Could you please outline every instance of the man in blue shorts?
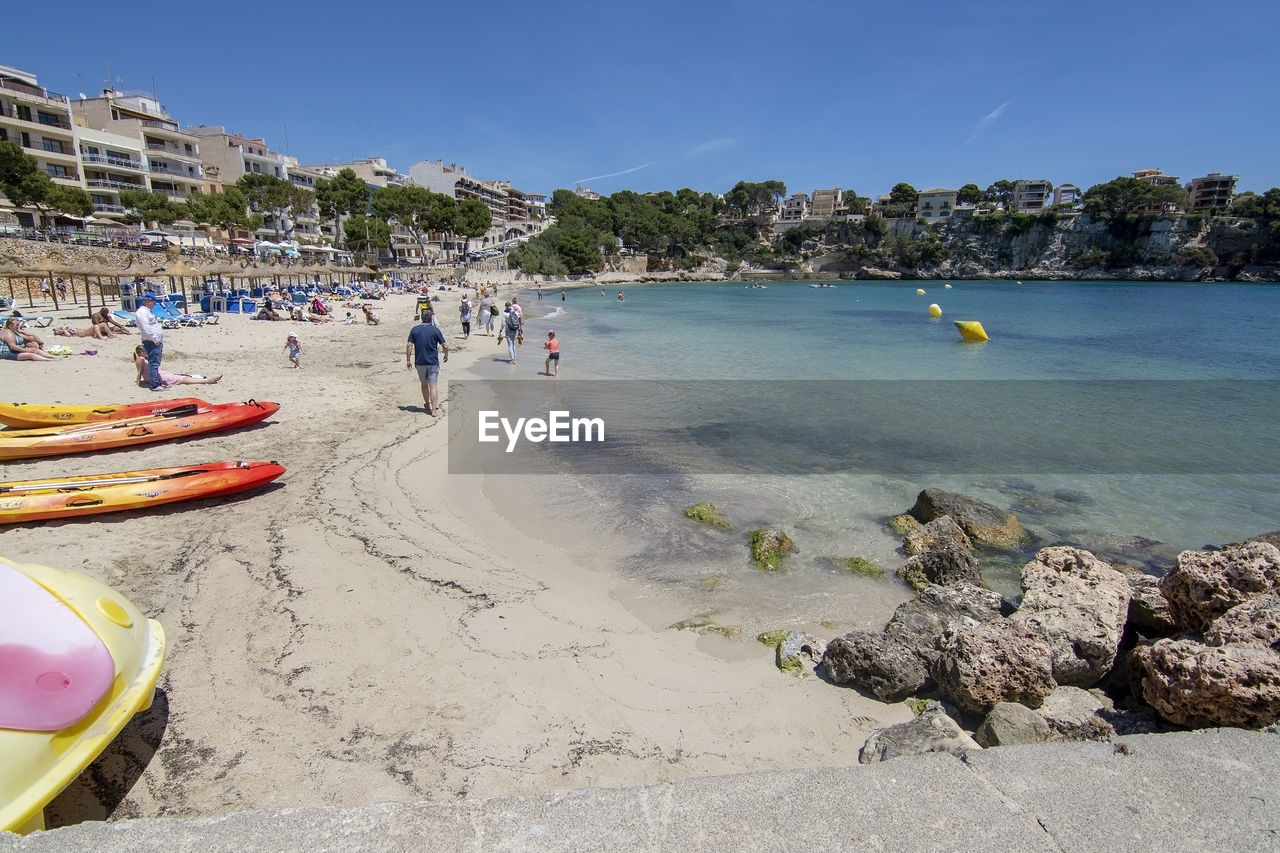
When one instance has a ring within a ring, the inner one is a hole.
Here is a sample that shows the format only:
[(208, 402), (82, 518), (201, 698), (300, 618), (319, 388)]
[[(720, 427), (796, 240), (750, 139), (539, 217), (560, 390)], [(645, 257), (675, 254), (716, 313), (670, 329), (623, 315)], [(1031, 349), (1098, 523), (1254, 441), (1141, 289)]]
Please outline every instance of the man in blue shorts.
[[(442, 413), (438, 406), (438, 379), (441, 361), (447, 362), (449, 349), (444, 336), (440, 329), (432, 323), (432, 312), (424, 309), (421, 314), (421, 322), (410, 330), (406, 347), (406, 368), (416, 367), (420, 381), (424, 404), (428, 414), (438, 417)], [(437, 353), (437, 345), (441, 354)]]

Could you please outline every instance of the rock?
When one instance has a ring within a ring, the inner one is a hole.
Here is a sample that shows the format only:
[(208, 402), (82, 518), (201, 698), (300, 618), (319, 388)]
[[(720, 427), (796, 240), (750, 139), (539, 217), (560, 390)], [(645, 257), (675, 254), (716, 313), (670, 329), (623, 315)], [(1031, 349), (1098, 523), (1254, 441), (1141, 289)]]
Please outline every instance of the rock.
[(1255, 542), (1217, 552), (1186, 551), (1179, 555), (1176, 567), (1160, 580), (1160, 590), (1169, 603), (1174, 621), (1181, 630), (1200, 632), (1233, 607), (1255, 596), (1280, 593), (1280, 550), (1268, 543)]
[(829, 677), (835, 683), (849, 683), (868, 691), (884, 702), (897, 702), (927, 688), (930, 683), (926, 662), (908, 645), (897, 639), (878, 632), (855, 631), (832, 640), (826, 648), (821, 661)]
[(926, 552), (910, 557), (896, 572), (916, 591), (921, 591), (931, 584), (947, 585), (958, 583), (985, 587), (976, 559), (952, 541), (942, 540)]
[(1146, 636), (1154, 638), (1169, 636), (1177, 631), (1168, 603), (1159, 587), (1160, 578), (1135, 569), (1124, 569), (1124, 573), (1130, 587), (1130, 596), (1128, 612), (1128, 624)]
[(781, 671), (804, 676), (811, 666), (820, 662), (824, 656), (823, 644), (818, 640), (802, 632), (794, 631), (788, 634), (776, 648), (776, 665)]
[(778, 570), (782, 556), (791, 551), (795, 545), (785, 532), (779, 529), (771, 529), (758, 529), (751, 532), (749, 536), (749, 545), (752, 561), (759, 568), (769, 571)]
[(900, 535), (905, 536), (922, 527), (921, 523), (909, 514), (905, 513), (891, 517), (887, 522), (889, 527)]
[(1013, 547), (1025, 538), (1026, 534), (1016, 518), (992, 505), (966, 495), (930, 488), (920, 492), (914, 505), (909, 511), (910, 515), (925, 524), (944, 515), (950, 515), (971, 539), (976, 544), (1002, 549)]
[(953, 543), (966, 552), (973, 550), (972, 542), (951, 516), (945, 515), (916, 527), (904, 533), (903, 551), (908, 555), (922, 554), (944, 541)]
[(1051, 736), (1049, 725), (1042, 716), (1023, 705), (1016, 703), (1001, 702), (996, 704), (983, 720), (974, 735), (975, 741), (984, 747), (989, 747), (1047, 742)]
[(1128, 614), (1130, 588), (1123, 574), (1086, 551), (1064, 546), (1044, 548), (1022, 570), (1021, 583), (1024, 593), (1020, 607), (1009, 618), (1024, 624), (1047, 642), (1052, 650), (1053, 679), (1060, 685), (1092, 686), (1102, 679), (1115, 663)]
[[(1267, 543), (1280, 548), (1280, 530), (1277, 530), (1255, 536), (1248, 539), (1242, 544), (1255, 543)], [(1226, 547), (1236, 547), (1234, 545)]]
[(686, 508), (683, 512), (684, 517), (721, 529), (732, 529), (732, 524), (720, 514), (719, 510), (712, 503), (704, 502)]
[(1194, 727), (1223, 727), (1262, 728), (1280, 720), (1280, 654), (1265, 645), (1251, 643), (1236, 643), (1212, 647), (1187, 639), (1161, 639), (1150, 645), (1139, 645), (1129, 654), (1133, 691), (1157, 711), (1163, 719), (1178, 725)]
[(859, 752), (859, 763), (867, 764), (885, 761), (901, 756), (940, 752), (961, 756), (968, 750), (982, 748), (955, 721), (945, 713), (938, 702), (929, 702), (923, 712), (913, 720), (877, 730), (869, 737)]
[(1204, 633), (1205, 645), (1218, 646), (1230, 643), (1247, 642), (1257, 643), (1280, 651), (1280, 596), (1272, 594), (1256, 597), (1237, 605), (1212, 622)]
[(1023, 624), (1005, 619), (961, 628), (944, 634), (939, 641), (939, 654), (930, 671), (941, 693), (965, 712), (985, 714), (999, 702), (1018, 702), (1032, 708), (1038, 707), (1057, 686), (1052, 677), (1051, 649), (1045, 641)]
[(967, 584), (956, 584), (947, 586), (933, 585), (926, 587), (917, 597), (899, 605), (884, 630), (885, 635), (913, 649), (930, 667), (938, 655), (936, 642), (943, 633), (963, 627), (1001, 619), (1005, 603), (999, 594), (987, 589)]
[(1047, 697), (1036, 712), (1043, 718), (1053, 734), (1052, 739), (1062, 741), (1109, 740), (1117, 733), (1105, 715), (1115, 712), (1112, 703), (1103, 696), (1074, 686), (1060, 686)]

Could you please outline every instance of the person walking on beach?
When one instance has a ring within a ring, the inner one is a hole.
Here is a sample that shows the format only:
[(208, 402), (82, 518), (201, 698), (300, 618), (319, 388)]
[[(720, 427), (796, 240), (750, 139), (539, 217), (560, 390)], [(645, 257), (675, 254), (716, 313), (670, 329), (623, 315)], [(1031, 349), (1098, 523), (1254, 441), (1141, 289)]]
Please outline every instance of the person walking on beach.
[(156, 301), (155, 294), (146, 291), (141, 298), (141, 305), (135, 312), (135, 323), (141, 336), (149, 370), (150, 390), (155, 391), (162, 390), (164, 386), (160, 374), (160, 369), (163, 356), (163, 346), (164, 332), (161, 323), (155, 318), (153, 311)]
[(464, 339), (469, 338), (470, 332), (472, 313), (472, 304), (467, 296), (464, 294), (459, 303), (460, 322), (463, 330)]
[(544, 375), (548, 376), (552, 375), (552, 366), (554, 363), (554, 375), (558, 378), (558, 368), (560, 359), (559, 344), (554, 330), (548, 331), (548, 339), (544, 344), (544, 348), (548, 350), (548, 354), (545, 362)]
[(424, 403), (427, 413), (437, 418), (442, 413), (438, 406), (438, 379), (441, 362), (447, 362), (449, 349), (446, 343), (444, 334), (431, 321), (431, 312), (423, 310), (421, 317), (421, 322), (410, 330), (406, 347), (406, 369), (416, 368), (419, 376)]
[(513, 365), (517, 364), (517, 355), (516, 348), (522, 337), (522, 317), (514, 298), (507, 308), (503, 316), (504, 326), (503, 331), (505, 335), (509, 353), (509, 363)]
[(296, 334), (290, 332), (287, 337), (284, 349), (287, 353), (290, 361), (295, 369), (301, 368), (300, 361), (302, 349), (300, 342)]
[(485, 334), (491, 334), (493, 325), (493, 313), (491, 310), (493, 303), (492, 298), (482, 291), (481, 299), (476, 310), (478, 313), (477, 324), (478, 328), (483, 328)]

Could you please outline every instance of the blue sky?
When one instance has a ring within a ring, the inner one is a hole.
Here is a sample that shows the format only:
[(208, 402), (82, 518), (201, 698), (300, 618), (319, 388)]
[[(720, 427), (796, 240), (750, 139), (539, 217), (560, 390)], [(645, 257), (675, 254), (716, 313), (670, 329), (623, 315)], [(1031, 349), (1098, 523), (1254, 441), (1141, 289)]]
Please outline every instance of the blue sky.
[(42, 85), (70, 96), (98, 93), (109, 77), (123, 90), (152, 90), (181, 125), (221, 125), (313, 164), (379, 156), (403, 172), (420, 159), (458, 163), (474, 178), (507, 180), (524, 191), (547, 193), (582, 182), (599, 192), (677, 190), (725, 192), (739, 181), (781, 180), (792, 193), (837, 186), (869, 196), (887, 192), (900, 180), (922, 189), (1027, 177), (1088, 187), (1141, 168), (1160, 168), (1185, 180), (1215, 171), (1240, 176), (1238, 191), (1280, 187), (1280, 52), (1275, 51), (1280, 5), (1271, 0), (1218, 2), (1123, 0), (1046, 3), (1039, 0), (864, 2), (650, 0), (632, 3), (589, 0), (418, 2), (312, 0), (205, 6), (139, 1), (110, 14), (98, 1), (63, 0), (55, 17), (40, 4), (15, 4), (4, 12), (6, 37), (0, 63), (36, 73)]

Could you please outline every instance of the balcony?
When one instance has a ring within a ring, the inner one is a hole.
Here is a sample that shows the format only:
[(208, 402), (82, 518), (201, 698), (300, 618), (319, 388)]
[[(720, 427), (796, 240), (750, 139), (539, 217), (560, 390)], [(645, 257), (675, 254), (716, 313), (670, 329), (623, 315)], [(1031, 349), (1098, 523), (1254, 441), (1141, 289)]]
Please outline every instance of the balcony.
[(15, 107), (0, 108), (0, 115), (22, 122), (49, 128), (56, 128), (64, 130), (71, 130), (70, 121), (64, 117), (37, 113), (33, 115), (28, 111), (19, 112)]
[(140, 119), (141, 126), (177, 132), (179, 130), (177, 123), (169, 120), (149, 119)]
[(85, 183), (88, 188), (100, 188), (120, 190), (146, 190), (146, 187), (140, 184), (120, 181), (101, 179), (86, 179)]
[(96, 212), (123, 214), (127, 211), (123, 206), (116, 204), (94, 203), (93, 207)]
[(67, 100), (66, 96), (55, 92), (51, 92), (10, 78), (1, 78), (0, 87), (38, 98), (61, 103)]
[(82, 160), (86, 163), (98, 163), (121, 168), (126, 168), (141, 171), (145, 169), (144, 164), (140, 161), (135, 161), (107, 155), (91, 154), (82, 154)]

